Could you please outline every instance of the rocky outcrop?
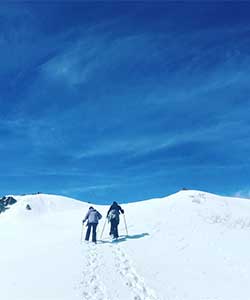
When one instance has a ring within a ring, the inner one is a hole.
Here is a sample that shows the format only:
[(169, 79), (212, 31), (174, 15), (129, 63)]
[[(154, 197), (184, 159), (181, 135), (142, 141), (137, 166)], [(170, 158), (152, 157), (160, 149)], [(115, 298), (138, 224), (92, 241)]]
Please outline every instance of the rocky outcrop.
[(5, 196), (1, 198), (0, 201), (0, 213), (5, 211), (5, 210), (9, 208), (9, 206), (14, 204), (18, 201), (17, 200), (10, 196)]
[(27, 210), (31, 210), (31, 206), (28, 204), (27, 203), (26, 208)]

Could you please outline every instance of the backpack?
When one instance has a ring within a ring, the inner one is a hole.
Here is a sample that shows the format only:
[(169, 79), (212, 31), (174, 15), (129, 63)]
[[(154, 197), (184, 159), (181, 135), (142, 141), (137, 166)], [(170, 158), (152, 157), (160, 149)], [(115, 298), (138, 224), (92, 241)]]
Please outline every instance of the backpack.
[(115, 209), (113, 209), (109, 212), (108, 217), (109, 221), (114, 220), (119, 221), (119, 211)]

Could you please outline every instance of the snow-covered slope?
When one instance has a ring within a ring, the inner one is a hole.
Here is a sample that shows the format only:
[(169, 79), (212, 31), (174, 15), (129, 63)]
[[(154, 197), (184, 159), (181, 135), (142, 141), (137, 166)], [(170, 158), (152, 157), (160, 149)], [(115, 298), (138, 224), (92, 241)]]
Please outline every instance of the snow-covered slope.
[[(121, 237), (118, 242), (112, 244), (108, 237), (108, 223), (105, 228), (103, 238), (97, 245), (81, 243), (81, 222), (90, 204), (63, 197), (43, 194), (27, 196), (13, 196), (19, 201), (0, 216), (0, 245), (1, 249), (0, 264), (1, 300), (79, 300), (195, 300), (250, 300), (250, 288), (248, 283), (250, 279), (250, 201), (245, 199), (222, 197), (199, 191), (182, 191), (168, 197), (123, 205), (127, 222), (129, 235), (127, 237), (123, 217), (119, 227)], [(105, 217), (108, 206), (95, 206)], [(103, 218), (98, 227), (99, 238), (104, 225), (105, 218)], [(30, 204), (31, 210), (26, 209), (26, 204)]]

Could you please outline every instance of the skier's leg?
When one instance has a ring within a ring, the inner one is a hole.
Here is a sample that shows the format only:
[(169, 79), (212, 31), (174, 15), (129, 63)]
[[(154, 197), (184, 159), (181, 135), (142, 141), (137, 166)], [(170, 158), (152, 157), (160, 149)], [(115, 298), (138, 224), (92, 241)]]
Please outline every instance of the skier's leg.
[(114, 232), (113, 235), (114, 233), (114, 238), (118, 238), (118, 224), (117, 220), (114, 224)]
[(88, 241), (89, 239), (91, 228), (91, 224), (88, 224), (87, 232), (86, 233), (85, 240)]
[(92, 227), (92, 242), (96, 243), (96, 234), (97, 224), (94, 224), (93, 222)]
[(116, 227), (116, 237), (118, 238), (119, 237), (118, 228), (119, 222)]
[(112, 221), (110, 221), (110, 230), (109, 235), (113, 234), (112, 233)]
[(114, 235), (115, 228), (115, 224), (114, 220), (111, 220), (110, 222), (111, 224), (110, 235)]

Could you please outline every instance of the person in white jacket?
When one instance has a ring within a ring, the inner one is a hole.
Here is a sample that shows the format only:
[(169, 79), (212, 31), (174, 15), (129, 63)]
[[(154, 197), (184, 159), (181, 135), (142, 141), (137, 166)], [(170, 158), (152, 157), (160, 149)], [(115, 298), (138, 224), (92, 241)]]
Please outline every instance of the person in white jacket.
[(91, 206), (88, 211), (84, 219), (83, 220), (83, 225), (87, 220), (87, 230), (85, 238), (86, 241), (88, 241), (90, 236), (91, 230), (92, 227), (92, 242), (96, 243), (96, 231), (98, 223), (98, 222), (102, 217), (102, 215), (95, 209)]

